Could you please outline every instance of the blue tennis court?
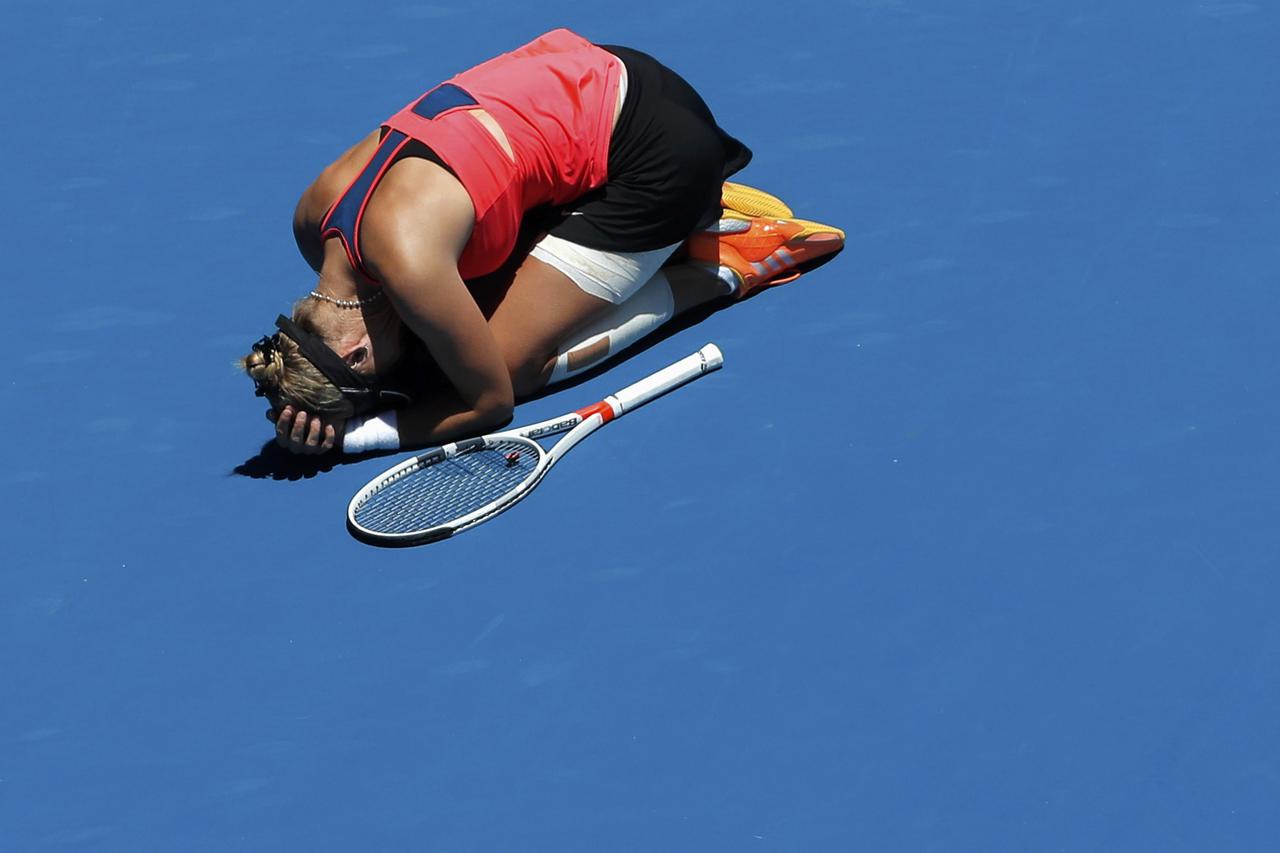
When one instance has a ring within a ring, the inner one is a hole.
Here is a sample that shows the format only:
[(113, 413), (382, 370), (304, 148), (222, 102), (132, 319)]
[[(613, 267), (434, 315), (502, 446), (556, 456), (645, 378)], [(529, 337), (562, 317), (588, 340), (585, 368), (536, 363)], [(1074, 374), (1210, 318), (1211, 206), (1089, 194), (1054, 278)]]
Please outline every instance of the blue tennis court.
[[(0, 572), (0, 851), (132, 851), (1267, 851), (1280, 840), (1280, 536), (1278, 296), (1280, 7), (1255, 1), (843, 0), (828, 6), (528, 3), (134, 2), (8, 0), (0, 36), (6, 344), (3, 557)], [(740, 178), (849, 233), (845, 253), (822, 269), (680, 331), (578, 386), (517, 407), (517, 424), (580, 407), (713, 340), (725, 351), (725, 369), (606, 428), (569, 455), (525, 503), (466, 536), (421, 548), (382, 551), (352, 540), (343, 525), (347, 499), (391, 459), (287, 470), (259, 454), (272, 431), (235, 361), (313, 281), (289, 230), (297, 195), (335, 156), (432, 83), (557, 26), (650, 52), (686, 76), (757, 156)]]

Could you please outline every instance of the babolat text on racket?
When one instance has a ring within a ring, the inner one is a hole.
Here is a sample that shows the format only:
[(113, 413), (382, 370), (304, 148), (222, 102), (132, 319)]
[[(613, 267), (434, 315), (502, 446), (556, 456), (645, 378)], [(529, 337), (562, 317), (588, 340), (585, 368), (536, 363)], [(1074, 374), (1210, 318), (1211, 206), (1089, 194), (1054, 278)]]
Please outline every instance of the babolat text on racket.
[[(372, 545), (405, 546), (438, 541), (493, 518), (526, 497), (569, 450), (601, 426), (650, 401), (723, 366), (722, 352), (712, 343), (690, 355), (596, 403), (565, 415), (517, 429), (447, 444), (401, 462), (369, 482), (352, 497), (347, 510), (348, 529), (357, 538)], [(551, 448), (544, 448), (537, 440), (565, 433)]]

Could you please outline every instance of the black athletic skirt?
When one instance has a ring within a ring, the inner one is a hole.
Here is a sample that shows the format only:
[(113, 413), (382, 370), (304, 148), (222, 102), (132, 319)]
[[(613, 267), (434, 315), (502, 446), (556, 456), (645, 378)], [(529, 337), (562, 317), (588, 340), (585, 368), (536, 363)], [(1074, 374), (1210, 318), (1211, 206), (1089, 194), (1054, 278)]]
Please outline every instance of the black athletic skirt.
[(720, 215), (721, 183), (749, 163), (752, 151), (718, 126), (709, 108), (688, 82), (647, 54), (624, 47), (600, 45), (623, 61), (627, 72), (627, 93), (610, 142), (607, 184), (567, 206), (564, 220), (550, 230), (554, 235), (589, 248), (629, 252), (648, 251), (681, 242), (697, 229), (709, 227)]

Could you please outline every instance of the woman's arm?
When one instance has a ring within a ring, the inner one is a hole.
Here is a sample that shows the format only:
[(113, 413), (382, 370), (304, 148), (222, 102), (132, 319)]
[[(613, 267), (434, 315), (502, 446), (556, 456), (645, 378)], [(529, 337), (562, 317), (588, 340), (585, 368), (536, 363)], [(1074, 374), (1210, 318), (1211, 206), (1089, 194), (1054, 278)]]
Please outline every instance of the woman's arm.
[[(413, 293), (413, 279), (401, 278), (388, 287), (388, 294), (409, 329), (422, 340), (452, 384), (396, 413), (402, 446), (430, 445), (498, 428), (511, 420), (515, 395), (506, 363), (481, 313), (454, 267), (423, 273), (423, 287)], [(430, 291), (420, 298), (421, 290)]]
[(304, 193), (295, 210), (293, 221), (293, 230), (296, 244), (305, 261), (314, 271), (319, 272), (323, 261), (323, 243), (319, 235), (319, 221), (312, 212), (316, 206), (310, 189)]
[(469, 237), (475, 209), (460, 183), (436, 164), (411, 158), (397, 164), (382, 184), (365, 214), (362, 235), (366, 264), (381, 283), (404, 324), (421, 339), (452, 385), (452, 393), (440, 393), (398, 413), (401, 442), (407, 445), (432, 444), (498, 427), (510, 420), (514, 404), (513, 386), (502, 351), (484, 316), (457, 271), (457, 261)]

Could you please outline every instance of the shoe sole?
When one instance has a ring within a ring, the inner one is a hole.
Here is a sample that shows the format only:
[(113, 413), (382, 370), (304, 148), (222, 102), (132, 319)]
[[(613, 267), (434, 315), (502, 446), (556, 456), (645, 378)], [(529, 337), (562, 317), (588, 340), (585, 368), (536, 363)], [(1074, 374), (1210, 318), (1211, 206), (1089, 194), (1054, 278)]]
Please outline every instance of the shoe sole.
[(738, 212), (754, 218), (758, 216), (787, 219), (795, 218), (793, 212), (782, 200), (764, 191), (742, 184), (727, 181), (723, 183), (721, 205), (728, 212)]

